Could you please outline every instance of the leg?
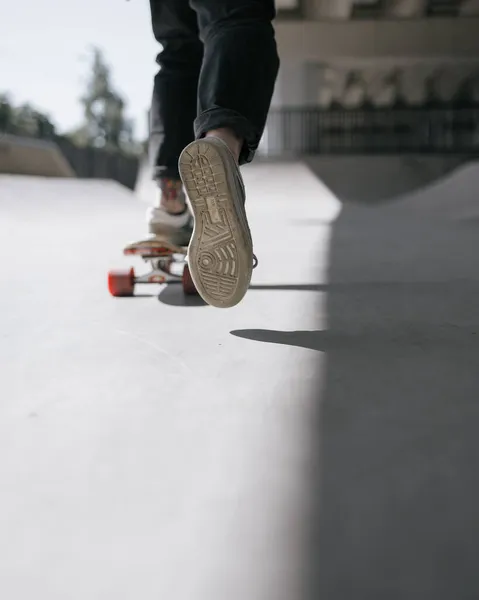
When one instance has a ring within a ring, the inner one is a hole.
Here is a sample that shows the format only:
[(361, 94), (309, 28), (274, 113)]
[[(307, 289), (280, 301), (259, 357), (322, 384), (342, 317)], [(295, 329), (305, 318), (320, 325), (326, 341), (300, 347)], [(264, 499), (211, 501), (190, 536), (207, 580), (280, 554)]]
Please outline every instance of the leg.
[(148, 219), (151, 233), (175, 238), (174, 242), (180, 244), (188, 243), (192, 227), (187, 225), (191, 219), (187, 209), (178, 170), (178, 159), (183, 148), (194, 139), (193, 123), (197, 113), (197, 90), (203, 54), (203, 45), (199, 38), (197, 16), (190, 7), (187, 0), (150, 0), (153, 34), (163, 48), (156, 59), (160, 69), (155, 77), (150, 114), (149, 156), (153, 169), (153, 177), (157, 181), (159, 189), (156, 205), (149, 213)]
[(195, 122), (195, 134), (197, 139), (186, 147), (180, 157), (180, 174), (186, 189), (194, 215), (194, 228), (188, 252), (191, 276), (200, 294), (207, 303), (219, 307), (232, 307), (245, 296), (251, 279), (254, 258), (251, 235), (245, 210), (245, 191), (238, 165), (252, 160), (263, 133), (279, 66), (272, 22), (275, 13), (273, 0), (190, 0), (191, 6), (197, 11), (201, 38), (204, 44), (204, 57), (199, 86), (199, 115)]
[(242, 142), (239, 160), (240, 164), (251, 161), (262, 137), (278, 71), (279, 63), (272, 21), (275, 16), (274, 0), (252, 0), (239, 2), (235, 0), (191, 0), (192, 7), (197, 11), (201, 38), (204, 43), (204, 60), (199, 85), (199, 115), (195, 122), (195, 134), (198, 139), (211, 131), (226, 128), (232, 130)]
[(193, 123), (197, 115), (197, 90), (203, 54), (203, 45), (199, 38), (197, 16), (195, 12), (189, 7), (188, 0), (150, 0), (150, 5), (154, 37), (163, 48), (156, 58), (160, 69), (155, 77), (150, 115), (150, 140), (149, 149), (155, 177), (165, 176), (179, 179), (178, 168), (178, 158), (183, 148), (194, 139)]

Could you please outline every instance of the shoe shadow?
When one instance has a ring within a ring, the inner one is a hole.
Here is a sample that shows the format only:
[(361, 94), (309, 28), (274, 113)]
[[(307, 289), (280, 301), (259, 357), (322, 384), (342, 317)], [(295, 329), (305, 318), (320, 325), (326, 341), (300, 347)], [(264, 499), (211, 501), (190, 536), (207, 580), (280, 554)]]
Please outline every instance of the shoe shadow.
[(326, 351), (327, 347), (327, 341), (328, 333), (324, 331), (280, 331), (261, 329), (247, 329), (243, 330), (233, 330), (230, 332), (233, 336), (259, 342), (301, 347), (318, 351)]
[(230, 334), (236, 337), (262, 343), (285, 345), (303, 348), (325, 353), (331, 353), (344, 359), (354, 357), (356, 353), (366, 353), (370, 358), (381, 359), (387, 356), (394, 356), (399, 352), (408, 350), (411, 354), (416, 348), (422, 352), (447, 349), (468, 354), (479, 351), (478, 327), (473, 325), (459, 328), (453, 325), (446, 324), (442, 326), (432, 325), (410, 328), (404, 327), (385, 327), (381, 329), (371, 327), (355, 331), (305, 330), (283, 331), (260, 329), (231, 330)]

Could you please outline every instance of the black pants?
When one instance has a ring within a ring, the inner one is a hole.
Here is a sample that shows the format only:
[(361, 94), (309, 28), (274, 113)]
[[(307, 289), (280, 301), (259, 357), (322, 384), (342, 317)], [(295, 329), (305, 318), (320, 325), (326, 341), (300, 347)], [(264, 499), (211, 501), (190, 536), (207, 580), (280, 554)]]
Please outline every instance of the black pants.
[(222, 127), (231, 128), (241, 138), (245, 140), (240, 159), (241, 164), (251, 161), (260, 141), (264, 129), (279, 66), (276, 44), (272, 22), (275, 16), (274, 0), (150, 0), (153, 30), (156, 39), (163, 47), (157, 58), (160, 69), (155, 78), (150, 116), (150, 136), (149, 153), (154, 169), (154, 178), (164, 176), (178, 178), (178, 158), (184, 147), (194, 139), (201, 138), (207, 131)]

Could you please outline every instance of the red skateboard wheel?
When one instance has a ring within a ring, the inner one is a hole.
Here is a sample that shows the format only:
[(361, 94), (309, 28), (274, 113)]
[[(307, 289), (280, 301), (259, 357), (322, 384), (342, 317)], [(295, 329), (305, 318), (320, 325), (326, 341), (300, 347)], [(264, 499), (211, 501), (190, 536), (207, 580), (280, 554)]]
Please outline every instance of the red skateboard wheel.
[(183, 290), (186, 295), (194, 295), (198, 294), (197, 290), (191, 276), (188, 265), (185, 264), (182, 276), (182, 282)]
[(133, 296), (135, 283), (134, 279), (135, 275), (133, 267), (129, 270), (113, 270), (108, 273), (108, 288), (111, 295), (117, 297)]

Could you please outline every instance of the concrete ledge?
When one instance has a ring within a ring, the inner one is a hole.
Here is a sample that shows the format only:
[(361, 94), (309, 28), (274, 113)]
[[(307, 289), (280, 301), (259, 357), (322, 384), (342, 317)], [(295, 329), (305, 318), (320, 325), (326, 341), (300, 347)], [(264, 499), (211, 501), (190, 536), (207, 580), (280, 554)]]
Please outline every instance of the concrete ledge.
[(469, 59), (476, 60), (479, 52), (479, 38), (477, 34), (479, 23), (478, 18), (452, 19), (440, 19), (382, 20), (353, 21), (349, 20), (325, 21), (299, 21), (277, 22), (275, 26), (279, 53), (281, 59), (289, 60), (338, 62), (345, 59), (383, 61), (394, 59), (402, 61), (420, 60), (444, 60), (448, 62), (452, 59)]
[(469, 160), (469, 157), (444, 155), (437, 156), (415, 155), (400, 156), (396, 155), (386, 156), (376, 155), (367, 156), (316, 156), (306, 157), (304, 161), (320, 180), (342, 201), (375, 203), (395, 198), (422, 188), (433, 183)]
[(9, 135), (4, 135), (0, 140), (0, 173), (24, 175), (32, 175), (48, 177), (76, 177), (75, 173), (72, 168), (55, 143), (48, 141), (25, 138)]

